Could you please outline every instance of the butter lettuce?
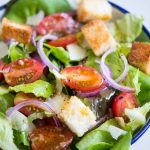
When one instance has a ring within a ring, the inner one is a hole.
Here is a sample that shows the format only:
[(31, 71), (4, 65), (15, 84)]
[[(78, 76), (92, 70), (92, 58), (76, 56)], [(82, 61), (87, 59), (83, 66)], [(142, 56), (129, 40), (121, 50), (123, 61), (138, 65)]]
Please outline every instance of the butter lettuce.
[(59, 12), (63, 12), (71, 10), (71, 8), (66, 0), (17, 0), (13, 5), (9, 7), (8, 11), (6, 12), (5, 17), (6, 17), (11, 20), (21, 23), (26, 23), (27, 19), (27, 17), (32, 16), (36, 14), (41, 10), (43, 10), (45, 14), (45, 15), (49, 15), (53, 13)]
[(43, 45), (46, 47), (46, 52), (47, 56), (51, 57), (51, 55), (57, 59), (61, 62), (64, 63), (64, 64), (69, 62), (70, 60), (68, 52), (63, 48), (61, 47), (56, 47), (46, 44)]
[(27, 52), (25, 51), (24, 50), (24, 49), (18, 46), (13, 44), (14, 45), (10, 46), (9, 51), (9, 55), (12, 62), (16, 60), (24, 58), (28, 58), (29, 56)]
[(124, 112), (125, 116), (130, 120), (126, 123), (125, 121), (122, 117), (118, 117), (117, 119), (118, 123), (122, 129), (123, 129), (132, 133), (133, 133), (143, 126), (145, 125), (146, 121), (146, 117), (148, 113), (150, 110), (150, 102), (147, 103), (141, 107), (137, 108), (129, 109), (125, 109), (125, 114)]
[(132, 42), (141, 34), (142, 30), (142, 26), (143, 18), (141, 17), (139, 18), (134, 15), (130, 14), (125, 14), (127, 15), (124, 15), (122, 19), (117, 20), (111, 24), (113, 25), (110, 26), (110, 30), (115, 39), (119, 42), (125, 43), (128, 42)]
[(129, 133), (125, 135), (120, 138), (114, 145), (110, 150), (129, 150), (130, 148), (132, 137), (131, 133)]
[(12, 107), (14, 104), (14, 95), (10, 93), (2, 95), (0, 95), (0, 112), (5, 113), (6, 112), (8, 108)]
[(38, 97), (42, 97), (47, 98), (53, 95), (53, 86), (49, 83), (45, 81), (39, 80), (36, 81), (32, 83), (26, 84), (17, 85), (13, 87), (9, 87), (9, 88), (11, 91), (20, 92), (28, 93), (32, 93), (36, 96)]
[(2, 148), (4, 150), (10, 150), (10, 149), (14, 150), (18, 150), (18, 149), (14, 143), (13, 140), (14, 136), (13, 138), (13, 132), (12, 127), (9, 121), (4, 114), (0, 113), (0, 148)]
[[(123, 55), (127, 56), (131, 49), (131, 45), (129, 44), (121, 44), (121, 45), (117, 47), (116, 51), (110, 54), (106, 59), (106, 63), (110, 68), (113, 74), (113, 79), (117, 79), (120, 76), (124, 69), (124, 64), (120, 57), (120, 54), (125, 54)], [(141, 88), (140, 76), (141, 74), (139, 70), (138, 69), (134, 69), (134, 72), (133, 70), (130, 66), (129, 69), (127, 77), (124, 80), (124, 81), (119, 84), (123, 84), (123, 85), (131, 87), (135, 89), (137, 96), (139, 92), (140, 92)]]
[(87, 52), (87, 56), (88, 56), (85, 64), (87, 65), (85, 66), (89, 66), (96, 69), (98, 72), (99, 70), (99, 65), (96, 61), (96, 60), (100, 60), (100, 58), (96, 56), (95, 55), (92, 50), (88, 50)]
[(14, 140), (15, 143), (20, 150), (28, 150), (32, 149), (30, 148), (30, 144), (28, 138), (28, 134), (29, 133), (16, 130), (13, 130)]
[[(92, 131), (86, 134), (76, 145), (77, 149), (80, 150), (129, 150), (132, 137), (130, 133), (128, 133), (125, 135), (120, 136), (118, 140), (115, 140), (110, 134), (108, 128), (111, 126), (118, 127), (118, 125), (115, 119), (110, 119), (104, 123), (99, 127)], [(122, 149), (122, 145), (124, 145), (123, 147)]]

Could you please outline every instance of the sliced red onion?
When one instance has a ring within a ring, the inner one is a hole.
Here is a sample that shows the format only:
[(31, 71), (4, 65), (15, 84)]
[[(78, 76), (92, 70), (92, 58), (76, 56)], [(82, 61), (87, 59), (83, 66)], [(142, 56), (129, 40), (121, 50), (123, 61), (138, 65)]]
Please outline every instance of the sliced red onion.
[(22, 102), (15, 106), (9, 109), (6, 113), (9, 118), (11, 118), (12, 114), (13, 116), (14, 111), (16, 111), (17, 109), (17, 111), (26, 106), (30, 106), (28, 105), (33, 106), (35, 106), (42, 109), (46, 110), (46, 111), (54, 113), (54, 112), (48, 103), (37, 101), (39, 100), (27, 100), (29, 101)]
[(77, 92), (77, 96), (87, 98), (88, 97), (92, 97), (96, 96), (101, 92), (107, 89), (107, 87), (103, 87), (105, 88), (100, 89), (90, 92), (83, 92), (79, 91)]
[(44, 64), (50, 68), (50, 69), (55, 70), (58, 72), (59, 72), (59, 68), (54, 65), (49, 59), (44, 52), (43, 48), (43, 44), (45, 40), (53, 40), (57, 39), (57, 37), (53, 35), (48, 34), (48, 35), (43, 36), (38, 42), (37, 47), (38, 53), (40, 57)]
[(106, 57), (110, 54), (115, 51), (115, 49), (111, 49), (107, 51), (102, 57), (100, 63), (100, 69), (103, 76), (110, 86), (118, 90), (125, 92), (132, 92), (136, 91), (132, 88), (120, 85), (110, 77), (107, 73), (106, 67), (104, 66), (106, 66), (105, 61)]
[(33, 31), (31, 39), (31, 42), (33, 46), (36, 46), (36, 39), (35, 39), (37, 34), (36, 31)]
[[(112, 72), (110, 68), (106, 63), (105, 66), (107, 73), (111, 78), (112, 76)], [(100, 61), (98, 60), (96, 60), (94, 61), (100, 65)]]
[[(15, 112), (16, 111), (17, 111), (26, 106), (35, 106), (44, 110), (55, 114), (55, 113), (48, 103), (46, 102), (41, 102), (37, 100), (30, 100), (28, 101), (27, 101), (20, 103), (13, 107), (9, 109), (6, 113), (8, 118), (11, 118), (12, 116)], [(57, 120), (55, 116), (53, 116), (54, 121), (57, 127), (59, 126), (59, 122), (58, 124)]]

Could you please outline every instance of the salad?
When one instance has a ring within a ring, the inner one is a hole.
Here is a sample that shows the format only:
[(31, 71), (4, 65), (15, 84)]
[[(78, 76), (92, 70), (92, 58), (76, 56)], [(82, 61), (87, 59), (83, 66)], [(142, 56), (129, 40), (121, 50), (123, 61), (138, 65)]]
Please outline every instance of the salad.
[(18, 0), (9, 6), (5, 14), (1, 20), (0, 41), (0, 50), (4, 52), (0, 61), (0, 148), (4, 150), (129, 150), (132, 138), (147, 122), (150, 109), (150, 45), (149, 40), (142, 37), (142, 24), (143, 18), (130, 14), (123, 15), (122, 18), (116, 19), (112, 12), (112, 6), (105, 0), (82, 0), (75, 2), (72, 0)]

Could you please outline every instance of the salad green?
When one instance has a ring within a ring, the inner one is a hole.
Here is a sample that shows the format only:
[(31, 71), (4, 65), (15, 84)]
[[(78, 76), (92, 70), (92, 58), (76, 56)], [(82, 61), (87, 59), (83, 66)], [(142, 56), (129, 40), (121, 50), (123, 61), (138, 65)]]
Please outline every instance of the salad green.
[(22, 23), (26, 23), (27, 19), (27, 17), (35, 15), (38, 11), (43, 10), (45, 14), (45, 15), (49, 15), (58, 12), (62, 12), (67, 11), (71, 9), (69, 5), (66, 0), (54, 0), (56, 1), (50, 0), (24, 0), (19, 0), (19, 1), (12, 5), (11, 9), (8, 10), (6, 14), (6, 17), (11, 20)]
[(53, 95), (53, 86), (49, 83), (45, 81), (39, 80), (36, 81), (32, 83), (26, 84), (17, 85), (13, 87), (9, 87), (10, 90), (13, 91), (18, 92), (31, 93), (35, 94), (36, 95), (34, 96), (47, 98)]
[[(146, 123), (149, 118), (150, 106), (150, 75), (147, 68), (150, 56), (146, 56), (146, 51), (150, 52), (149, 38), (143, 34), (142, 26), (143, 18), (130, 14), (125, 14), (122, 18), (118, 19), (112, 20), (106, 24), (102, 21), (111, 19), (112, 14), (110, 5), (107, 1), (103, 1), (107, 7), (102, 10), (111, 18), (106, 18), (99, 11), (93, 13), (94, 9), (88, 9), (86, 1), (79, 3), (76, 10), (72, 10), (71, 6), (67, 0), (16, 0), (7, 10), (2, 21), (2, 35), (0, 32), (0, 42), (4, 42), (9, 46), (8, 54), (0, 59), (0, 148), (7, 150), (50, 150), (62, 149), (93, 150), (129, 150), (133, 138)], [(27, 20), (33, 18), (38, 20), (38, 24), (29, 24)], [(133, 54), (133, 60), (138, 61), (133, 63), (129, 61), (129, 55)], [(90, 2), (92, 7), (95, 2), (94, 0)], [(20, 41), (29, 41), (25, 44), (21, 43)], [(102, 8), (101, 0), (97, 1)], [(45, 15), (39, 17), (40, 12)], [(142, 53), (137, 52), (142, 49)], [(98, 38), (93, 36), (99, 35)], [(142, 63), (142, 67), (138, 64)]]
[(7, 118), (3, 113), (0, 113), (0, 123), (1, 121), (0, 130), (0, 147), (5, 150), (9, 150), (11, 149), (18, 150), (17, 146), (14, 144), (13, 137), (13, 132), (12, 127), (10, 122)]
[(124, 17), (122, 19), (118, 20), (113, 23), (111, 28), (110, 29), (112, 33), (117, 41), (122, 43), (126, 42), (127, 43), (132, 42), (141, 34), (142, 30), (142, 25), (143, 17), (139, 18), (134, 15), (126, 14), (128, 15), (124, 15)]

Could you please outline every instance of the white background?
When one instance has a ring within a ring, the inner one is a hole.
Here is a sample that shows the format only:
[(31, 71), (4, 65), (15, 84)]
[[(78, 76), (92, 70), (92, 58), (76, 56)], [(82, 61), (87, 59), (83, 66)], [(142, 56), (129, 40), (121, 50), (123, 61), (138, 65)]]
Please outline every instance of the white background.
[[(145, 26), (149, 29), (150, 32), (150, 0), (109, 0), (111, 1), (117, 4), (118, 4), (124, 8), (135, 14), (140, 15), (142, 15), (144, 18), (144, 22)], [(150, 150), (150, 129), (131, 147), (131, 150)], [(0, 5), (1, 5), (7, 2), (9, 0), (0, 0)]]

